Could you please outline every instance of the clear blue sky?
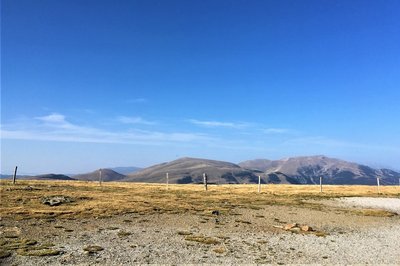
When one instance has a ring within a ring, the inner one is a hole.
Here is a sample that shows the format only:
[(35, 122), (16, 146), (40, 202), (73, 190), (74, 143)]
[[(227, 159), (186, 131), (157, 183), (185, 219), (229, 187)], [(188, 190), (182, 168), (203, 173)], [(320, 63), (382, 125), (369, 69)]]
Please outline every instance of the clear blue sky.
[(213, 0), (156, 1), (68, 0), (1, 0), (1, 173), (10, 173), (17, 164), (24, 173), (78, 173), (111, 166), (146, 166), (186, 156), (225, 160), (235, 162), (258, 158), (278, 159), (283, 157), (320, 154), (371, 165), (400, 169), (400, 1), (312, 0), (251, 1)]

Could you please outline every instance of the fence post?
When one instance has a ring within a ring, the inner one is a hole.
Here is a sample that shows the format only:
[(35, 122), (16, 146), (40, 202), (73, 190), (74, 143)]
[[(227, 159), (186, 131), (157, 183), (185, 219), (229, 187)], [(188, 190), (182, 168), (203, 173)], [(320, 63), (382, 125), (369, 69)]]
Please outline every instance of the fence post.
[(99, 185), (102, 186), (102, 169), (99, 169)]
[(380, 181), (378, 176), (377, 178), (377, 184), (378, 194), (380, 194)]
[(261, 176), (258, 176), (258, 193), (262, 192), (261, 191)]
[(320, 176), (320, 193), (322, 193), (322, 176)]
[(207, 183), (208, 179), (207, 181), (207, 176), (204, 172), (203, 174), (203, 180), (205, 188), (205, 191), (207, 191)]
[(169, 175), (170, 174), (166, 173), (166, 185), (167, 191), (169, 188)]
[(16, 182), (16, 178), (17, 170), (18, 166), (15, 166), (15, 168), (13, 178), (13, 184), (14, 186)]

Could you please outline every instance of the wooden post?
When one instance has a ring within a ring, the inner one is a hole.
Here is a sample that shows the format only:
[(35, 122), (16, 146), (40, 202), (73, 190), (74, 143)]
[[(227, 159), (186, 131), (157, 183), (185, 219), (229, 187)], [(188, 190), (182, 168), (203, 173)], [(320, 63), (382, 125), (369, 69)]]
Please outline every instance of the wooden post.
[(170, 174), (166, 173), (166, 185), (167, 191), (169, 188), (169, 175)]
[(380, 194), (380, 181), (378, 176), (377, 178), (377, 184), (378, 194)]
[(14, 186), (16, 182), (16, 178), (17, 170), (18, 166), (15, 166), (15, 168), (13, 178), (13, 184)]
[(262, 192), (261, 191), (261, 176), (258, 176), (258, 193)]
[(207, 181), (207, 176), (204, 172), (203, 174), (203, 179), (205, 190), (206, 192), (207, 190), (207, 183), (208, 179)]
[(322, 194), (322, 176), (320, 176), (320, 191)]
[(99, 185), (102, 186), (102, 169), (99, 169)]

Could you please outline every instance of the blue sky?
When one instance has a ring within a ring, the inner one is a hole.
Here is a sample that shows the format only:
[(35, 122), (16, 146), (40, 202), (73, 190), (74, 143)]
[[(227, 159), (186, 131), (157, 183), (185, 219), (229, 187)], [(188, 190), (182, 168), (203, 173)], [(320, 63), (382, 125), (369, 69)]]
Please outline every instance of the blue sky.
[(16, 164), (24, 173), (78, 173), (111, 166), (147, 166), (185, 156), (200, 157), (236, 162), (258, 158), (278, 159), (284, 157), (320, 154), (371, 165), (400, 169), (400, 2), (396, 0), (374, 1), (283, 0), (279, 1), (194, 1), (29, 0), (2, 0), (1, 5), (1, 173), (10, 173)]

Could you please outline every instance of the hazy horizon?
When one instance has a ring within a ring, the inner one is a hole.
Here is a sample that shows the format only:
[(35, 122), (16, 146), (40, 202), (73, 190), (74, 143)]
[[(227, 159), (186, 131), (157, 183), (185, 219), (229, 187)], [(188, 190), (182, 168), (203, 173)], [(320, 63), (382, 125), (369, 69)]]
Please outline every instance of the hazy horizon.
[(81, 173), (104, 167), (131, 166), (144, 167), (186, 156), (236, 162), (258, 158), (275, 159), (318, 154), (380, 168), (400, 169), (400, 21), (398, 17), (400, 1), (343, 1), (292, 0), (274, 1), (158, 1), (62, 0), (20, 1), (2, 0), (1, 8), (1, 173), (11, 173), (16, 165), (25, 173)]

